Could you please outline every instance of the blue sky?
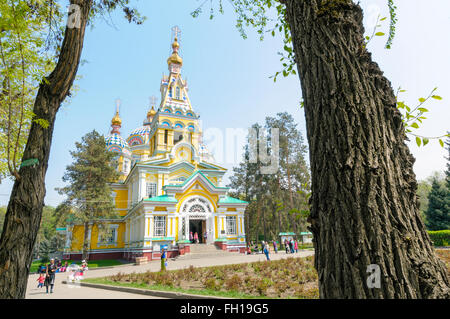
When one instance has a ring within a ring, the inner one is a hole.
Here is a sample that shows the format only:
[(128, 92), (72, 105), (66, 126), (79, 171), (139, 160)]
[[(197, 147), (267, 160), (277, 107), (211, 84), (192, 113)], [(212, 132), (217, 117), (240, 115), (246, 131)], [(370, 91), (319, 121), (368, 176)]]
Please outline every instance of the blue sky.
[[(248, 29), (248, 39), (242, 39), (235, 27), (235, 16), (229, 4), (225, 1), (225, 15), (217, 14), (213, 20), (209, 20), (208, 6), (199, 18), (193, 19), (190, 14), (202, 1), (188, 0), (140, 1), (135, 2), (142, 14), (149, 18), (143, 25), (128, 24), (119, 12), (113, 14), (110, 21), (97, 20), (94, 28), (87, 30), (82, 59), (87, 61), (77, 72), (83, 77), (76, 82), (80, 89), (72, 100), (63, 106), (57, 116), (46, 181), (47, 189), (46, 204), (57, 205), (62, 199), (53, 188), (63, 186), (61, 179), (66, 166), (72, 162), (69, 152), (84, 134), (94, 129), (108, 135), (117, 97), (121, 99), (122, 136), (126, 137), (134, 128), (141, 126), (149, 105), (149, 97), (153, 95), (159, 97), (159, 85), (162, 73), (168, 74), (166, 61), (170, 53), (171, 28), (177, 24), (181, 29), (181, 55), (184, 61), (182, 72), (190, 87), (189, 95), (194, 109), (200, 113), (204, 128), (218, 128), (225, 132), (226, 128), (246, 128), (257, 122), (262, 123), (266, 116), (274, 116), (277, 112), (287, 111), (293, 115), (301, 131), (306, 137), (304, 112), (299, 107), (301, 91), (298, 77), (279, 78), (275, 84), (269, 77), (281, 69), (278, 53), (282, 47), (281, 39), (267, 36), (262, 43), (255, 31)], [(450, 29), (450, 0), (421, 1), (417, 0), (396, 0), (399, 20), (392, 50), (384, 50), (385, 38), (376, 38), (368, 45), (375, 60), (391, 81), (394, 88), (400, 87), (408, 89), (403, 98), (413, 106), (420, 97), (427, 95), (435, 86), (444, 100), (429, 103), (430, 114), (419, 131), (424, 136), (438, 136), (449, 130), (450, 72), (450, 43), (448, 33)], [(425, 147), (419, 148), (412, 142), (408, 144), (416, 160), (414, 169), (418, 179), (424, 179), (434, 171), (445, 169), (446, 153), (435, 140)], [(387, 17), (387, 0), (364, 1), (366, 33), (371, 33), (373, 21), (379, 13)], [(6, 205), (13, 183), (5, 180), (0, 185), (0, 205)], [(232, 163), (224, 163), (226, 167), (231, 171)], [(388, 20), (381, 29), (387, 32)]]

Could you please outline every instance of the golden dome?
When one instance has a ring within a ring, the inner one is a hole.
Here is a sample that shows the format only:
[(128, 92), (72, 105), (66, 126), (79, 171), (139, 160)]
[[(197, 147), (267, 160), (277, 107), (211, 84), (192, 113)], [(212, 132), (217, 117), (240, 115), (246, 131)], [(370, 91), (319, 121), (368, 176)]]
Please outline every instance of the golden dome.
[(118, 112), (117, 111), (111, 122), (112, 125), (121, 125), (122, 121), (120, 117)]
[(155, 115), (156, 113), (156, 112), (153, 106), (152, 106), (151, 110), (148, 111), (147, 116), (147, 117), (151, 117)]
[(179, 44), (177, 41), (177, 38), (175, 38), (173, 43), (172, 44), (173, 52), (171, 56), (169, 57), (167, 61), (169, 65), (172, 63), (174, 63), (182, 65), (183, 60), (182, 59), (178, 54)]

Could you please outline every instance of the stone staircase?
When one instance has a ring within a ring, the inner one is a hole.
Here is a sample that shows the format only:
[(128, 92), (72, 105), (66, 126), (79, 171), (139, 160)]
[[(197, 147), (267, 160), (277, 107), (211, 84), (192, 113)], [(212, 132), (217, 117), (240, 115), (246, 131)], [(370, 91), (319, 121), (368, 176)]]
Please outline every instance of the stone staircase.
[(190, 247), (190, 253), (189, 253), (175, 257), (176, 260), (181, 260), (194, 259), (205, 258), (212, 257), (210, 258), (224, 257), (234, 255), (239, 255), (239, 252), (229, 252), (218, 248), (212, 244), (191, 244)]

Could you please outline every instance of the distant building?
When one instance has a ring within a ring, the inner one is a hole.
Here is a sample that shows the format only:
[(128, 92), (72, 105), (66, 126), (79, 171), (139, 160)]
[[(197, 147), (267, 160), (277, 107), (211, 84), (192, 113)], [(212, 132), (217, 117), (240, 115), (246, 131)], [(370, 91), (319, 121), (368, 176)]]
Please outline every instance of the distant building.
[[(169, 258), (185, 251), (190, 232), (197, 232), (201, 243), (205, 242), (203, 234), (206, 233), (206, 244), (215, 244), (227, 250), (239, 250), (243, 252), (245, 248), (244, 211), (248, 203), (226, 195), (229, 189), (220, 185), (226, 169), (218, 165), (203, 143), (199, 117), (192, 107), (188, 94), (188, 84), (181, 76), (182, 58), (178, 55), (179, 45), (176, 37), (172, 44), (173, 52), (168, 59), (169, 75), (163, 75), (160, 86), (161, 102), (157, 110), (153, 104), (141, 127), (136, 128), (126, 139), (121, 136), (120, 130), (122, 122), (118, 108), (111, 122), (112, 131), (106, 138), (106, 146), (109, 151), (117, 153), (121, 176), (117, 182), (112, 185), (115, 203), (119, 218), (108, 221), (108, 231), (106, 236), (99, 236), (97, 224), (92, 224), (90, 237), (90, 259), (101, 259), (146, 257), (150, 260), (159, 257), (158, 253), (161, 245), (167, 245)], [(81, 257), (84, 234), (84, 225), (67, 225), (66, 257), (76, 259)]]

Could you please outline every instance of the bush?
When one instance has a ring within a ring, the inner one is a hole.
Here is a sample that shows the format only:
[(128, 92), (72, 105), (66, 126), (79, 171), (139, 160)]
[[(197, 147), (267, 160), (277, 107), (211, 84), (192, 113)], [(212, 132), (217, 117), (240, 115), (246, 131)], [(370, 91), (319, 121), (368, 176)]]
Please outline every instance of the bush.
[(431, 239), (433, 242), (434, 246), (449, 246), (450, 240), (450, 230), (440, 230), (438, 231), (428, 231), (429, 234)]

